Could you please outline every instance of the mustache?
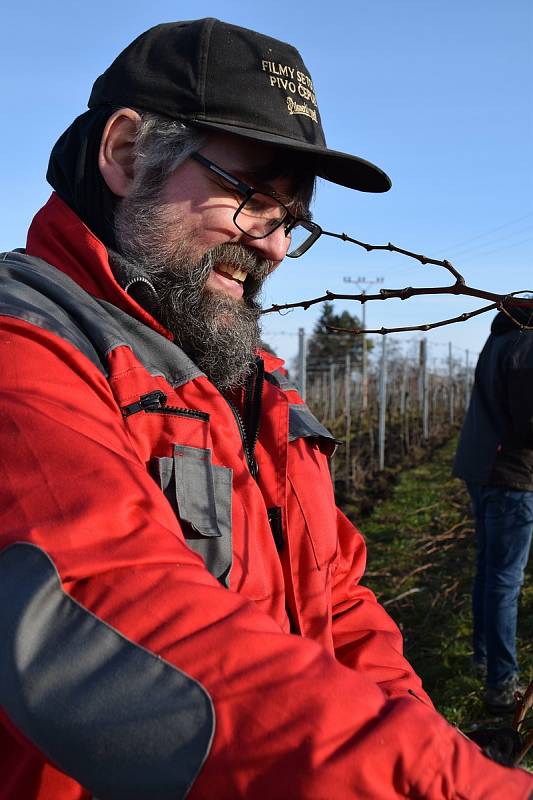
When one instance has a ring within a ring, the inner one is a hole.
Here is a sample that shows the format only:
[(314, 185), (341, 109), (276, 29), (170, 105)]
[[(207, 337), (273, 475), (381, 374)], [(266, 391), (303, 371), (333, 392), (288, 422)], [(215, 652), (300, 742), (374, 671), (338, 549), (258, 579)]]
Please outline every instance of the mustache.
[(245, 296), (252, 296), (256, 294), (265, 280), (275, 267), (275, 262), (263, 258), (251, 248), (239, 243), (222, 243), (211, 248), (205, 253), (202, 259), (202, 266), (205, 270), (206, 280), (209, 273), (217, 263), (223, 262), (237, 269), (241, 269), (248, 274), (244, 284)]

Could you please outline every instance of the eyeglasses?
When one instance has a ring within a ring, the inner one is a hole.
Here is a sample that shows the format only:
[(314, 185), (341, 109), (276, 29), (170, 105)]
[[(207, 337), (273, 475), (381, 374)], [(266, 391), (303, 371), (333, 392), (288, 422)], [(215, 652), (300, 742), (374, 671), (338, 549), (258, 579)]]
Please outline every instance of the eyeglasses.
[(287, 253), (287, 257), (296, 258), (304, 254), (316, 241), (322, 233), (321, 226), (307, 219), (295, 217), (284, 204), (272, 194), (257, 190), (233, 176), (208, 159), (198, 153), (192, 153), (191, 158), (217, 175), (232, 186), (244, 198), (233, 215), (233, 221), (236, 227), (252, 239), (264, 239), (282, 226), (286, 237), (290, 238), (290, 244)]

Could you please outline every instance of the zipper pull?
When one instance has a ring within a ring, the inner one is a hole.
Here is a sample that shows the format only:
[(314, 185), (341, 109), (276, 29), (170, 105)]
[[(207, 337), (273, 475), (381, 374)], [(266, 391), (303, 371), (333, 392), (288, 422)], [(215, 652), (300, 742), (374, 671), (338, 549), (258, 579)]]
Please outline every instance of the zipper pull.
[(258, 481), (259, 469), (257, 462), (253, 453), (249, 457), (249, 466), (250, 472), (252, 476), (256, 482)]
[(156, 390), (143, 395), (135, 402), (122, 407), (121, 408), (122, 416), (127, 417), (141, 411), (150, 410), (154, 410), (162, 408), (166, 405), (167, 399), (167, 395), (160, 390)]

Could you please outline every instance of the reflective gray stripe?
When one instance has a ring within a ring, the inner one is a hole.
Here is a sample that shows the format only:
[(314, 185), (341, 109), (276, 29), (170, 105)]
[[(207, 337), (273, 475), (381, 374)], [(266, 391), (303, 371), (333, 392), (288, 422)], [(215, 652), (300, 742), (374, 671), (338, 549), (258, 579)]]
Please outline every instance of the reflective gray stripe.
[(127, 345), (152, 375), (162, 375), (175, 388), (203, 374), (181, 349), (156, 331), (108, 302), (94, 298), (61, 271), (41, 259), (14, 251), (0, 255), (0, 315), (18, 318), (49, 331), (68, 341), (87, 356), (107, 376), (106, 355), (117, 346)]
[(152, 375), (162, 375), (173, 387), (178, 388), (189, 381), (204, 374), (198, 367), (184, 352), (181, 348), (156, 331), (107, 301), (99, 300), (99, 304), (114, 320), (123, 337), (127, 340), (138, 359)]
[(46, 757), (101, 800), (170, 800), (186, 797), (209, 752), (214, 732), (214, 711), (210, 697), (198, 682), (152, 653), (133, 643), (68, 596), (62, 589), (56, 569), (44, 551), (29, 543), (17, 543), (0, 552), (0, 703), (17, 728), (39, 748)]
[(293, 441), (298, 438), (307, 437), (319, 437), (331, 440), (332, 444), (336, 443), (334, 436), (320, 423), (305, 404), (289, 404), (289, 441)]
[(286, 392), (291, 390), (298, 391), (298, 387), (292, 383), (285, 373), (281, 369), (277, 369), (270, 373), (265, 373), (265, 379), (272, 384), (277, 386)]
[[(20, 319), (50, 332), (68, 341), (90, 359), (100, 371), (106, 374), (105, 357), (108, 351), (119, 344), (124, 344), (114, 326), (110, 331), (107, 317), (93, 298), (67, 276), (41, 259), (14, 252), (0, 254), (0, 315)], [(95, 334), (90, 336), (87, 326)], [(85, 324), (88, 318), (91, 325)]]

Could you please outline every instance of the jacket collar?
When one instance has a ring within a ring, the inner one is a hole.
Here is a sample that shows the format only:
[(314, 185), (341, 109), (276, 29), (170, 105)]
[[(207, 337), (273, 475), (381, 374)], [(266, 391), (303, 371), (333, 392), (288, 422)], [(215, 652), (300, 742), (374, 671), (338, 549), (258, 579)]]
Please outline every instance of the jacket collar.
[(54, 191), (46, 204), (35, 216), (28, 231), (26, 250), (27, 254), (39, 257), (58, 268), (94, 297), (111, 303), (171, 340), (173, 335), (121, 288), (116, 280), (111, 269), (107, 251), (105, 247)]

